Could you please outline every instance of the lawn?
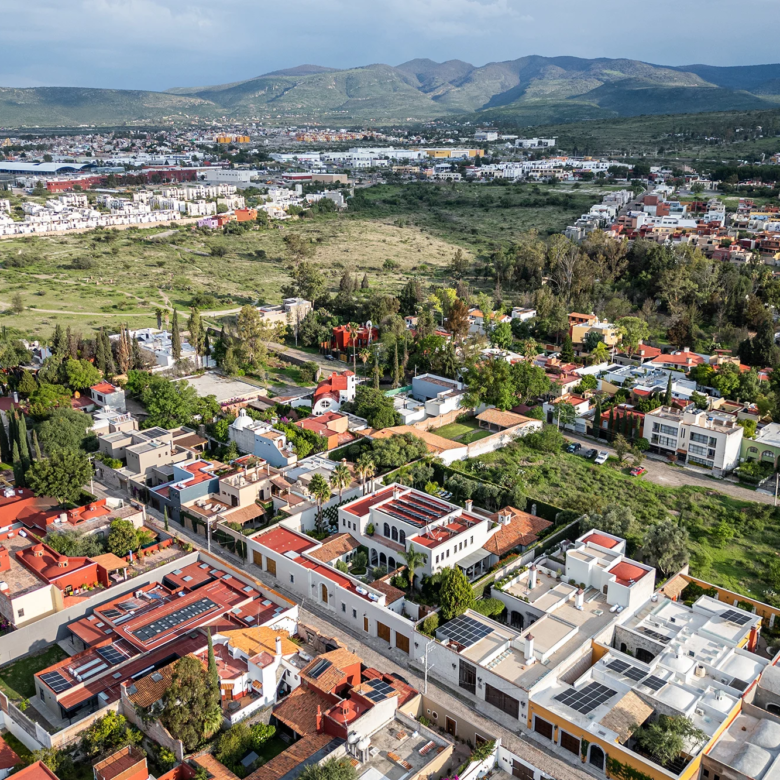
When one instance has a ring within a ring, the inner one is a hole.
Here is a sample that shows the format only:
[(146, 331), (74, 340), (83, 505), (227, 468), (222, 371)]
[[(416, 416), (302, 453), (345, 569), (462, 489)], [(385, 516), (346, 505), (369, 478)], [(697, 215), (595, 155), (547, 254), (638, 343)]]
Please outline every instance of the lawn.
[(454, 422), (436, 429), (433, 432), (437, 435), (450, 440), (458, 440), (460, 437), (470, 433), (478, 429), (478, 425), (471, 423)]
[(57, 644), (53, 644), (43, 651), (30, 656), (26, 656), (5, 666), (0, 669), (0, 688), (11, 700), (18, 701), (35, 696), (34, 674), (64, 659), (68, 656)]
[(455, 465), (467, 473), (500, 484), (512, 479), (530, 497), (582, 513), (600, 513), (610, 504), (629, 505), (637, 519), (637, 536), (630, 540), (632, 555), (637, 552), (643, 530), (650, 524), (664, 517), (672, 516), (685, 526), (690, 534), (691, 572), (696, 576), (753, 597), (765, 598), (780, 587), (780, 512), (769, 505), (734, 499), (717, 491), (716, 482), (712, 489), (700, 487), (667, 488), (629, 476), (629, 463), (622, 466), (613, 458), (602, 466), (597, 466), (581, 457), (564, 453), (541, 453), (533, 450), (521, 441), (499, 450)]

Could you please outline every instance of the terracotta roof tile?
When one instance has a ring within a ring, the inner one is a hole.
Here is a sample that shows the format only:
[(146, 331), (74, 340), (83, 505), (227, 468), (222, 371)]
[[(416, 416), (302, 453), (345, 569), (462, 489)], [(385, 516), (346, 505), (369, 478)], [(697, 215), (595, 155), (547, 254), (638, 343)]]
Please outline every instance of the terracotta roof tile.
[(146, 709), (162, 698), (168, 688), (172, 684), (173, 676), (173, 670), (174, 664), (172, 663), (132, 682), (137, 692), (128, 695), (133, 704)]
[(348, 533), (341, 533), (330, 536), (324, 540), (321, 547), (311, 552), (309, 556), (324, 562), (329, 562), (356, 549), (361, 545)]
[(247, 780), (279, 780), (303, 764), (329, 745), (332, 741), (335, 745), (344, 741), (327, 734), (310, 734), (295, 742), (288, 748), (248, 776)]
[(542, 518), (520, 510), (510, 506), (491, 516), (492, 521), (498, 521), (499, 515), (508, 513), (512, 515), (512, 519), (508, 525), (501, 525), (499, 529), (482, 548), (500, 557), (519, 546), (526, 546), (534, 542), (538, 537), (539, 533), (553, 524)]
[(240, 780), (237, 776), (209, 753), (204, 753), (193, 758), (196, 763), (205, 769), (214, 780)]
[(290, 695), (274, 708), (273, 713), (276, 718), (298, 734), (303, 736), (316, 733), (318, 708), (324, 713), (331, 706), (331, 702), (315, 691), (302, 687), (298, 687)]

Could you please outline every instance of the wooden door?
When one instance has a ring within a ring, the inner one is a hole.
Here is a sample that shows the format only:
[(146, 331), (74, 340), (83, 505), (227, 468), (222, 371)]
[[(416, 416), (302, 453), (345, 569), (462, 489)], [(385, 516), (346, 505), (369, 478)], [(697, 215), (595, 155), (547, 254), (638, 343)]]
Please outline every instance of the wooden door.
[(549, 739), (552, 739), (553, 735), (553, 725), (550, 723), (538, 717), (536, 717), (534, 725), (534, 729), (536, 732)]
[(266, 571), (276, 577), (276, 561), (267, 556), (266, 557)]
[(410, 645), (409, 638), (402, 634), (396, 633), (396, 647), (409, 655), (410, 649)]
[(381, 622), (377, 622), (377, 636), (382, 639), (390, 643), (391, 639), (391, 633), (390, 628)]
[(367, 616), (364, 616), (364, 630), (365, 632), (369, 632), (369, 620)]
[(561, 747), (578, 756), (580, 755), (580, 740), (562, 730), (560, 732), (560, 745)]
[(321, 583), (321, 599), (324, 604), (328, 604), (328, 590), (327, 586), (323, 583), (322, 585)]
[(453, 736), (457, 736), (457, 724), (455, 720), (447, 716), (446, 719), (445, 729), (447, 733)]
[(262, 569), (262, 554), (257, 551), (253, 549), (253, 563), (258, 566)]
[(533, 770), (514, 759), (512, 769), (512, 773), (514, 777), (520, 778), (520, 780), (534, 780), (534, 774)]

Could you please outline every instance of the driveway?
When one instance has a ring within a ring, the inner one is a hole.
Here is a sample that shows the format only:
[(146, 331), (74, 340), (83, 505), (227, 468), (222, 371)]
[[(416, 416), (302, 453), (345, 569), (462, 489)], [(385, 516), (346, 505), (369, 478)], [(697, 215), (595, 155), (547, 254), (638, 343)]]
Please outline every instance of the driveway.
[[(685, 486), (704, 487), (733, 497), (741, 500), (765, 503), (770, 503), (774, 502), (774, 497), (766, 493), (752, 490), (742, 487), (730, 481), (717, 479), (690, 469), (672, 465), (664, 460), (660, 460), (653, 456), (648, 456), (642, 461), (642, 466), (647, 469), (647, 473), (640, 478), (662, 486), (671, 488)], [(603, 440), (597, 442), (590, 438), (566, 432), (564, 437), (569, 441), (582, 443), (585, 447), (608, 451), (610, 455), (617, 456), (615, 450)]]

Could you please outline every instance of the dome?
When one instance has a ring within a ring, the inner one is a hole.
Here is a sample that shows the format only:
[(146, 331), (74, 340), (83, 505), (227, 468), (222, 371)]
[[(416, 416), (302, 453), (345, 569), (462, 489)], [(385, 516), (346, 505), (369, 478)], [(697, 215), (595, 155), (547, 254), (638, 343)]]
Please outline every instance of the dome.
[(732, 763), (732, 767), (748, 777), (758, 778), (773, 761), (772, 755), (762, 748), (747, 742), (737, 754)]
[(780, 747), (780, 724), (767, 719), (763, 719), (759, 726), (755, 730), (750, 739), (750, 742), (763, 748), (770, 750), (774, 750)]

